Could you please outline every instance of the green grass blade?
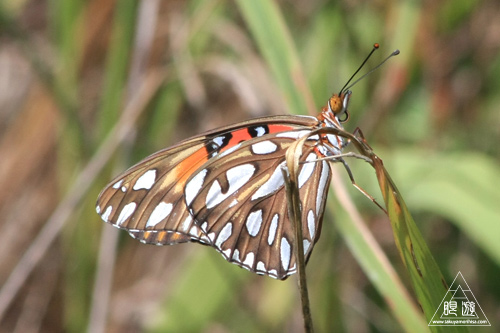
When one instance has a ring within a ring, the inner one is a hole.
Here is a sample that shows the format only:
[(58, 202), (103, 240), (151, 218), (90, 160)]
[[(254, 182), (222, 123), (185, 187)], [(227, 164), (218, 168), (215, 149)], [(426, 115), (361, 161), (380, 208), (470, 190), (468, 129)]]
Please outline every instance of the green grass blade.
[(111, 129), (118, 119), (124, 97), (133, 38), (135, 29), (135, 25), (130, 23), (135, 21), (137, 1), (126, 1), (119, 2), (113, 18), (113, 31), (105, 71), (105, 83), (103, 89), (103, 98), (100, 102), (98, 129), (98, 136), (103, 137)]
[(271, 69), (278, 85), (283, 93), (286, 104), (290, 113), (295, 114), (303, 114), (307, 112), (313, 114), (317, 113), (306, 79), (303, 73), (297, 52), (289, 32), (275, 2), (264, 0), (255, 0), (251, 1), (239, 0), (237, 2), (244, 17), (256, 41), (259, 48)]
[(444, 217), (452, 222), (494, 261), (500, 264), (500, 243), (497, 238), (500, 233), (500, 209), (497, 204), (500, 200), (500, 194), (497, 190), (500, 186), (500, 178), (498, 174), (499, 164), (495, 159), (483, 154), (474, 152), (431, 155), (425, 150), (407, 148), (381, 154), (389, 157), (384, 159), (398, 170), (398, 174), (393, 176), (399, 180), (400, 187), (413, 211), (423, 211)]
[[(409, 273), (412, 284), (420, 306), (424, 312), (427, 322), (429, 322), (440, 305), (442, 300), (448, 289), (448, 286), (427, 245), (409, 212), (401, 195), (383, 165), (380, 159), (374, 159), (374, 166), (376, 170), (379, 183), (387, 209), (393, 230), (395, 239), (401, 258), (405, 265)], [(449, 331), (450, 327), (432, 326), (431, 330), (435, 332)], [(459, 332), (465, 332), (468, 330), (464, 327), (454, 327), (454, 331)]]

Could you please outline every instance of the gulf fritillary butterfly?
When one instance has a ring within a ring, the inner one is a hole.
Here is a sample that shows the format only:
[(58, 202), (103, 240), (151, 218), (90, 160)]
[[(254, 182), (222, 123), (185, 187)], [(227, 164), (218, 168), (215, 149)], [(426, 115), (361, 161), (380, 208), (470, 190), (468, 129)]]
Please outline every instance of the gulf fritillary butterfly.
[[(328, 127), (343, 129), (342, 125), (348, 118), (347, 108), (351, 93), (346, 84), (339, 94), (334, 94), (317, 117), (305, 116), (274, 116), (255, 119), (216, 129), (188, 139), (148, 157), (115, 178), (100, 194), (97, 201), (96, 210), (104, 221), (129, 232), (131, 236), (146, 244), (167, 245), (188, 242), (197, 242), (214, 247), (228, 261), (258, 274), (283, 279), (296, 272), (296, 260), (294, 252), (294, 232), (288, 213), (284, 181), (281, 170), (285, 163), (285, 153), (292, 143), (319, 128)], [(302, 164), (299, 172), (298, 185), (302, 208), (303, 247), (306, 262), (311, 254), (313, 247), (319, 238), (330, 178), (330, 165), (326, 160)], [(322, 134), (309, 137), (304, 146), (301, 162), (310, 162), (320, 158), (340, 155), (346, 143), (342, 137), (330, 134)]]

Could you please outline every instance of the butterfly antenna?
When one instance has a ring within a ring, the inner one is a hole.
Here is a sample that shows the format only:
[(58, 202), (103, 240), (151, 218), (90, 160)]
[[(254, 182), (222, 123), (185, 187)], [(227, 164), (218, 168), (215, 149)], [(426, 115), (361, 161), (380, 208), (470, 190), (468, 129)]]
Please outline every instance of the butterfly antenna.
[[(376, 70), (380, 67), (388, 60), (392, 57), (397, 55), (400, 54), (400, 51), (396, 49), (395, 51), (394, 51), (380, 63), (368, 72), (355, 81), (350, 85), (346, 88), (342, 89), (348, 90), (358, 82)], [(373, 53), (373, 51), (369, 54)]]
[[(346, 89), (346, 88), (352, 80), (357, 74), (365, 64), (374, 52), (379, 48), (379, 44), (377, 43), (375, 43), (372, 50), (363, 62), (355, 72), (346, 83), (342, 89), (340, 91), (338, 95), (340, 96)], [(350, 87), (353, 85), (349, 86)]]

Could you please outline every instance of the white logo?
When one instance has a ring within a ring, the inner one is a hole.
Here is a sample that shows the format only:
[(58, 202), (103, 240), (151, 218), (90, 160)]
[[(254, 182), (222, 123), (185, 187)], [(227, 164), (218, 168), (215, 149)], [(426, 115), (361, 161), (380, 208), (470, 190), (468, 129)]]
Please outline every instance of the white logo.
[(469, 287), (462, 274), (459, 271), (435, 313), (428, 325), (429, 326), (491, 326), (491, 325)]

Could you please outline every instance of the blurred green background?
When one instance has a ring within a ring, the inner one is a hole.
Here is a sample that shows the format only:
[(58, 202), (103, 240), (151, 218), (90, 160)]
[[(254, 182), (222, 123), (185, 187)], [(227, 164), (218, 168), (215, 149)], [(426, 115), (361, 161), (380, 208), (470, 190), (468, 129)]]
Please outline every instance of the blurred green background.
[[(365, 72), (398, 47), (402, 53), (353, 88), (347, 131), (360, 127), (394, 179), (449, 285), (460, 270), (492, 325), (480, 331), (496, 332), (500, 323), (500, 51), (500, 2), (495, 0), (391, 1), (247, 1), (69, 0), (65, 1), (5, 0), (0, 3), (0, 307), (0, 330), (7, 332), (151, 331), (156, 332), (302, 332), (302, 321), (295, 276), (283, 282), (257, 276), (227, 263), (212, 249), (194, 244), (165, 247), (145, 246), (100, 221), (94, 207), (98, 193), (112, 177), (149, 154), (202, 131), (254, 117), (291, 113), (316, 114), (329, 97), (341, 88), (377, 41), (381, 46), (366, 66)], [(317, 331), (378, 332), (416, 331), (394, 314), (390, 297), (373, 285), (382, 271), (360, 264), (365, 257), (344, 233), (341, 223), (348, 217), (335, 199), (326, 212), (321, 236), (307, 269), (313, 318)], [(408, 290), (408, 306), (418, 309), (406, 272), (395, 246), (391, 228), (386, 216), (354, 188), (348, 190), (370, 232), (384, 252), (396, 274), (402, 285), (398, 293)], [(350, 161), (357, 182), (381, 201), (373, 170), (362, 162)], [(339, 168), (343, 180), (348, 183), (347, 175)]]

